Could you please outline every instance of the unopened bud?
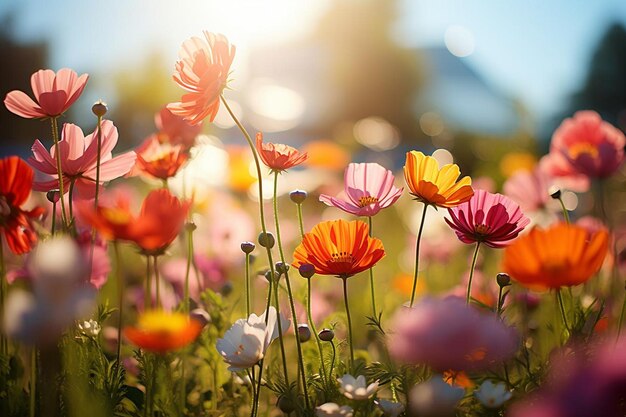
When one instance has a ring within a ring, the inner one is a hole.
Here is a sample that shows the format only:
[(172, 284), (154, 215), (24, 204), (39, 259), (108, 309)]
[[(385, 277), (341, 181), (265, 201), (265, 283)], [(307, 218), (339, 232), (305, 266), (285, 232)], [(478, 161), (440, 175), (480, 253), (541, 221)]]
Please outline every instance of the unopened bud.
[(223, 296), (227, 296), (232, 293), (233, 289), (233, 285), (231, 282), (227, 282), (220, 288), (220, 292)]
[(185, 224), (185, 228), (188, 233), (191, 233), (197, 229), (197, 227), (194, 222), (188, 222)]
[(311, 339), (311, 331), (308, 325), (306, 324), (299, 324), (298, 327), (298, 335), (300, 342), (304, 343)]
[(269, 282), (273, 281), (272, 280), (272, 272), (271, 270), (267, 270), (264, 274), (265, 279)]
[(51, 190), (46, 193), (46, 198), (52, 203), (56, 203), (59, 201), (60, 197), (60, 191), (58, 190)]
[(275, 239), (271, 232), (261, 232), (258, 237), (258, 241), (260, 245), (266, 248), (273, 248), (273, 247), (275, 243)]
[(335, 335), (334, 336), (334, 331), (330, 329), (324, 329), (320, 331), (318, 335), (321, 341), (329, 342), (333, 340)]
[(302, 264), (298, 269), (299, 272), (302, 277), (308, 279), (312, 277), (315, 273), (315, 267), (311, 264)]
[(203, 309), (199, 308), (196, 308), (190, 312), (190, 318), (199, 322), (202, 326), (205, 326), (212, 321), (211, 320), (209, 313)]
[(496, 277), (497, 284), (501, 287), (511, 286), (511, 280), (510, 276), (506, 273), (498, 273)]
[(276, 271), (280, 274), (284, 274), (288, 271), (290, 267), (288, 264), (281, 262), (277, 262), (275, 265)]
[(254, 251), (255, 247), (256, 247), (254, 243), (247, 241), (241, 243), (241, 249), (244, 253), (249, 254), (253, 251)]
[(306, 199), (308, 195), (306, 191), (302, 190), (295, 190), (290, 193), (290, 197), (291, 201), (297, 204), (302, 204)]
[(98, 117), (103, 117), (107, 112), (108, 111), (107, 104), (101, 100), (100, 100), (93, 104), (92, 108), (92, 112)]
[(295, 409), (295, 405), (294, 405), (292, 400), (286, 396), (280, 396), (277, 403), (278, 408), (284, 413), (288, 414), (292, 413)]
[(555, 187), (550, 187), (549, 191), (550, 195), (552, 198), (557, 200), (561, 198), (561, 191), (559, 188)]

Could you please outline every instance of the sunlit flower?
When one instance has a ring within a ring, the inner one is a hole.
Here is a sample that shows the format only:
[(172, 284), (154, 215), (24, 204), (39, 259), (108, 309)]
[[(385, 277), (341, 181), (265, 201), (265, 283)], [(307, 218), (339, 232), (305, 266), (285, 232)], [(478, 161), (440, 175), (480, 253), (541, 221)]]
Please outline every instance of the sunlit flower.
[(342, 377), (337, 379), (340, 385), (340, 392), (347, 398), (353, 400), (365, 400), (369, 398), (377, 392), (379, 383), (378, 381), (368, 385), (364, 376), (360, 375), (356, 378), (349, 374), (344, 374)]
[(308, 157), (307, 152), (303, 153), (292, 147), (284, 144), (266, 143), (263, 142), (263, 134), (259, 132), (256, 137), (256, 148), (261, 159), (265, 165), (274, 171), (283, 171), (303, 163)]
[(522, 170), (518, 171), (506, 180), (503, 186), (504, 193), (519, 205), (523, 212), (527, 213), (542, 210), (556, 211), (560, 209), (560, 205), (554, 199), (550, 197), (550, 188), (553, 184), (551, 176), (546, 173), (538, 164), (532, 171)]
[(25, 118), (39, 118), (56, 117), (64, 113), (80, 96), (85, 86), (89, 76), (85, 74), (78, 76), (76, 72), (66, 68), (63, 68), (56, 73), (49, 69), (36, 71), (31, 77), (31, 85), (33, 93), (35, 97), (35, 102), (22, 91), (15, 90), (8, 93), (4, 101), (6, 108), (15, 114)]
[(594, 178), (603, 178), (612, 175), (621, 165), (624, 159), (624, 147), (626, 143), (626, 138), (621, 131), (602, 119), (599, 114), (594, 111), (579, 111), (574, 114), (573, 118), (566, 118), (553, 134), (550, 150), (550, 153), (561, 153), (578, 173)]
[(469, 244), (478, 242), (494, 248), (500, 248), (509, 244), (531, 222), (522, 212), (519, 206), (509, 198), (499, 194), (494, 194), (481, 190), (476, 190), (470, 200), (448, 210), (451, 220), (446, 219), (447, 223), (455, 232), (460, 241)]
[(353, 417), (353, 409), (347, 405), (341, 406), (335, 403), (329, 402), (316, 407), (315, 412), (317, 417)]
[[(91, 134), (85, 137), (82, 131), (78, 126), (66, 123), (63, 127), (61, 139), (58, 146), (61, 154), (61, 170), (63, 175), (64, 191), (69, 192), (71, 183), (74, 182), (74, 192), (84, 198), (93, 198), (96, 187), (96, 178), (98, 151), (97, 129)], [(118, 130), (111, 121), (105, 119), (102, 123), (101, 142), (100, 175), (99, 180), (101, 184), (127, 174), (134, 165), (136, 156), (134, 152), (127, 152), (113, 158), (111, 152), (118, 140)], [(33, 189), (37, 191), (49, 191), (59, 188), (58, 174), (56, 160), (56, 146), (52, 146), (48, 151), (40, 141), (36, 140), (32, 147), (33, 156), (28, 159), (28, 163), (37, 170), (54, 178), (53, 180), (38, 181), (34, 183)]]
[(85, 336), (94, 338), (98, 336), (101, 330), (101, 327), (99, 323), (92, 319), (90, 319), (78, 323), (77, 328), (80, 333)]
[[(246, 369), (253, 366), (264, 358), (267, 349), (273, 340), (279, 337), (276, 310), (272, 305), (269, 309), (267, 324), (265, 322), (265, 317), (267, 312), (259, 316), (252, 314), (246, 319), (238, 319), (225, 334), (223, 338), (218, 339), (216, 346), (218, 351), (228, 365), (229, 364), (228, 370), (234, 372)], [(280, 316), (282, 333), (285, 334), (290, 326), (290, 321), (281, 314)]]
[(499, 408), (512, 397), (512, 393), (507, 389), (506, 384), (502, 382), (495, 384), (489, 380), (485, 380), (474, 393), (481, 404), (488, 408)]
[(609, 244), (609, 235), (606, 229), (593, 233), (578, 225), (569, 225), (565, 223), (558, 223), (546, 229), (534, 228), (527, 234), (505, 249), (503, 261), (503, 270), (522, 285), (535, 289), (559, 288), (563, 286), (572, 286), (584, 283), (592, 277), (600, 268), (606, 255)]
[(375, 401), (375, 402), (385, 417), (399, 417), (399, 415), (403, 413), (405, 409), (403, 404), (399, 402), (396, 402), (384, 399), (379, 399)]
[(590, 178), (587, 176), (578, 172), (570, 163), (566, 157), (561, 152), (551, 152), (541, 158), (538, 164), (542, 170), (552, 177), (552, 185), (557, 188), (571, 190), (575, 192), (585, 192), (589, 190), (590, 186)]
[(28, 212), (22, 208), (29, 198), (33, 181), (33, 171), (23, 160), (16, 156), (0, 159), (0, 230), (4, 235), (10, 250), (16, 254), (22, 254), (27, 252), (37, 243), (37, 236), (31, 224), (32, 219), (39, 217), (43, 212), (43, 208), (36, 208)]
[(295, 249), (293, 267), (298, 268), (304, 264), (310, 264), (314, 266), (317, 274), (348, 277), (373, 267), (386, 254), (380, 239), (369, 237), (369, 228), (367, 224), (357, 220), (349, 222), (341, 220), (319, 222), (310, 232), (305, 234), (300, 245)]
[(434, 375), (430, 380), (418, 384), (412, 388), (409, 395), (410, 397), (409, 403), (412, 411), (417, 415), (425, 417), (451, 417), (455, 415), (455, 410), (458, 403), (464, 396), (464, 389), (456, 386), (452, 386), (443, 381), (441, 375)]
[(507, 326), (492, 314), (483, 313), (474, 307), (466, 304), (461, 298), (450, 297), (443, 299), (425, 298), (415, 304), (414, 308), (401, 308), (393, 319), (393, 332), (388, 344), (391, 355), (401, 362), (412, 364), (427, 364), (437, 371), (457, 370), (475, 370), (492, 368), (513, 355), (517, 349), (518, 339), (515, 330)]
[(189, 159), (189, 155), (182, 145), (173, 145), (167, 142), (161, 143), (156, 135), (150, 135), (140, 146), (136, 148), (137, 158), (135, 167), (138, 172), (143, 174), (147, 174), (147, 176), (165, 180), (176, 175), (176, 174), (185, 162)]
[(182, 117), (174, 114), (166, 107), (163, 107), (155, 116), (155, 124), (159, 132), (158, 138), (162, 142), (166, 142), (175, 145), (182, 145), (186, 150), (194, 146), (196, 138), (202, 131), (202, 123), (200, 122), (197, 124), (193, 125), (188, 122)]
[(460, 174), (459, 167), (455, 164), (447, 164), (439, 168), (439, 164), (436, 159), (430, 156), (425, 156), (422, 152), (414, 151), (406, 153), (406, 162), (404, 168), (404, 176), (411, 193), (417, 200), (426, 204), (431, 204), (436, 206), (450, 208), (469, 200), (473, 194), (470, 177), (464, 177), (457, 181)]
[(229, 70), (235, 55), (235, 47), (231, 45), (225, 36), (204, 31), (204, 39), (195, 36), (186, 40), (182, 45), (179, 51), (179, 59), (176, 64), (173, 79), (177, 84), (188, 92), (182, 96), (181, 101), (169, 104), (167, 108), (174, 114), (182, 117), (192, 125), (196, 125), (208, 116), (212, 123), (218, 111), (222, 92), (227, 85)]
[(382, 209), (391, 205), (399, 198), (402, 193), (403, 189), (394, 186), (394, 177), (391, 171), (388, 170), (376, 163), (350, 163), (345, 171), (344, 180), (344, 193), (347, 198), (341, 199), (322, 194), (318, 199), (328, 205), (339, 208), (346, 212), (359, 216), (374, 216)]
[(100, 232), (102, 236), (110, 240), (121, 240), (134, 242), (146, 253), (156, 255), (162, 253), (178, 235), (187, 215), (190, 204), (189, 202), (182, 202), (165, 189), (160, 189), (150, 192), (143, 202), (139, 216), (135, 216), (131, 213), (128, 199), (124, 196), (118, 195), (111, 205), (100, 205), (95, 210), (91, 201), (83, 201), (76, 204), (77, 212), (80, 219)]
[(196, 339), (203, 327), (198, 321), (191, 319), (185, 314), (173, 312), (167, 312), (160, 310), (153, 310), (142, 313), (139, 317), (136, 327), (124, 327), (124, 336), (137, 346), (145, 350), (161, 354), (171, 351), (179, 349), (188, 345)]

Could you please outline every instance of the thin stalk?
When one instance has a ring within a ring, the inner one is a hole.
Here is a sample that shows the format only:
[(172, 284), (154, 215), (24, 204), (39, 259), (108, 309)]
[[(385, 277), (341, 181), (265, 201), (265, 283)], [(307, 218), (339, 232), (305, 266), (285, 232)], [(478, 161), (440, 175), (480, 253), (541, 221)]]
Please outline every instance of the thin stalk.
[(56, 230), (56, 219), (57, 203), (55, 202), (53, 202), (52, 215), (51, 234), (54, 235)]
[(618, 325), (617, 334), (617, 339), (619, 339), (621, 332), (623, 324), (623, 321), (626, 309), (626, 294), (625, 294), (620, 313)]
[[(0, 314), (4, 319), (4, 308), (7, 289), (6, 276), (6, 269), (4, 257), (4, 251), (2, 239), (0, 234)], [(0, 348), (3, 356), (7, 356), (8, 352), (8, 342), (4, 332), (0, 332)]]
[(274, 183), (273, 204), (276, 233), (276, 239), (279, 251), (281, 261), (285, 268), (285, 272), (284, 273), (288, 297), (290, 305), (294, 327), (295, 338), (298, 355), (300, 373), (301, 377), (301, 381), (304, 393), (306, 407), (310, 408), (310, 402), (308, 392), (301, 343), (298, 336), (297, 325), (298, 324), (290, 281), (285, 260), (281, 237), (278, 210), (278, 202), (277, 189), (279, 172), (274, 170)]
[[(375, 297), (374, 279), (373, 268), (372, 266), (369, 270), (370, 285), (371, 293), (371, 299), (373, 312), (373, 316), (377, 321), (378, 319)], [(373, 235), (373, 221), (371, 216), (368, 217), (369, 223), (369, 236), (372, 237)]]
[(330, 343), (332, 347), (332, 353), (331, 364), (329, 372), (329, 378), (332, 379), (333, 375), (334, 366), (336, 357), (336, 348), (334, 343), (332, 340), (328, 343)]
[(322, 370), (323, 382), (326, 384), (328, 380), (325, 368), (323, 350), (320, 338), (315, 326), (314, 322), (312, 318), (311, 303), (311, 280), (310, 277), (307, 281), (307, 315), (310, 326), (315, 338), (319, 353), (321, 370)]
[(102, 116), (97, 116), (97, 133), (96, 137), (97, 141), (97, 149), (96, 172), (96, 185), (94, 201), (94, 208), (97, 209), (98, 205), (99, 194), (100, 182), (101, 156), (102, 140), (102, 129), (101, 131)]
[(255, 416), (254, 415), (255, 404), (257, 396), (255, 383), (254, 366), (253, 366), (251, 370), (246, 368), (246, 372), (251, 382), (252, 394), (251, 415), (251, 417)]
[[(274, 286), (274, 293), (276, 312), (277, 318), (277, 322), (279, 341), (281, 356), (283, 367), (283, 372), (286, 384), (289, 386), (289, 379), (287, 369), (287, 364), (284, 344), (283, 335), (283, 331), (281, 321), (279, 302), (278, 291), (279, 287), (279, 283), (275, 281)], [(266, 320), (269, 316), (269, 313), (266, 313)], [(272, 275), (272, 279), (274, 279), (274, 275)], [(296, 334), (297, 336), (297, 329)]]
[(569, 213), (564, 204), (563, 200), (561, 196), (559, 196), (558, 199), (559, 203), (560, 203), (564, 218), (567, 224), (570, 224), (570, 220)]
[(67, 225), (67, 219), (65, 210), (64, 195), (64, 186), (62, 166), (61, 159), (61, 154), (59, 144), (59, 137), (58, 130), (57, 117), (51, 117), (51, 127), (53, 139), (55, 147), (55, 153), (59, 186), (60, 197), (61, 207), (61, 216), (64, 230)]
[(250, 286), (250, 254), (246, 252), (245, 257), (245, 280), (246, 302), (246, 317), (250, 316), (251, 309)]
[(157, 262), (158, 256), (153, 256), (153, 269), (155, 278), (156, 292), (156, 306), (158, 310), (162, 307), (160, 295), (160, 280), (158, 266)]
[(144, 309), (146, 310), (152, 308), (152, 304), (151, 273), (151, 266), (150, 257), (146, 254), (146, 285), (144, 299)]
[(570, 329), (567, 320), (566, 314), (562, 297), (560, 290), (561, 289), (557, 289), (556, 292), (556, 296), (559, 306), (563, 323), (565, 327), (569, 334)]
[(68, 194), (69, 214), (70, 220), (71, 218), (73, 222), (74, 215), (73, 214), (73, 195), (75, 183), (75, 179), (71, 179), (70, 181), (70, 185)]
[(259, 402), (261, 385), (263, 369), (263, 361), (261, 361), (259, 365), (259, 373), (258, 377), (256, 393), (256, 397), (252, 417), (256, 417), (258, 413)]
[(419, 268), (419, 252), (421, 239), (427, 210), (428, 204), (424, 203), (424, 207), (423, 210), (420, 224), (416, 241), (415, 264), (413, 282), (412, 290), (411, 294), (410, 307), (413, 305), (416, 291), (418, 278)]
[(341, 277), (343, 284), (343, 288), (344, 300), (347, 318), (348, 324), (348, 330), (350, 353), (350, 369), (352, 370), (354, 366), (354, 351), (353, 344), (352, 325), (347, 293), (347, 279), (349, 278), (345, 277)]
[(302, 239), (304, 236), (303, 215), (302, 212), (302, 205), (303, 204), (299, 203), (297, 205), (297, 212), (299, 223), (299, 229), (301, 237)]
[(116, 273), (118, 288), (119, 315), (118, 318), (118, 330), (117, 334), (118, 338), (116, 358), (117, 360), (117, 367), (121, 366), (120, 357), (121, 359), (122, 331), (123, 310), (124, 292), (124, 280), (121, 271), (121, 258), (119, 250), (119, 245), (116, 239), (113, 241), (116, 263)]
[(471, 287), (478, 254), (480, 246), (480, 242), (477, 242), (476, 245), (472, 260), (469, 279), (468, 284), (466, 300), (466, 304), (469, 305), (471, 296)]
[[(187, 259), (185, 276), (184, 289), (184, 308), (186, 313), (189, 313), (190, 309), (189, 281), (190, 272), (193, 260), (193, 230), (189, 229), (187, 231)], [(198, 286), (198, 290), (200, 289)]]
[(497, 317), (500, 318), (501, 316), (502, 309), (503, 305), (502, 294), (503, 296), (503, 291), (504, 287), (503, 286), (499, 286), (499, 291), (497, 308), (496, 313)]
[(36, 398), (37, 372), (37, 349), (33, 345), (31, 352), (31, 370), (30, 381), (29, 416), (31, 417), (35, 417), (36, 411)]

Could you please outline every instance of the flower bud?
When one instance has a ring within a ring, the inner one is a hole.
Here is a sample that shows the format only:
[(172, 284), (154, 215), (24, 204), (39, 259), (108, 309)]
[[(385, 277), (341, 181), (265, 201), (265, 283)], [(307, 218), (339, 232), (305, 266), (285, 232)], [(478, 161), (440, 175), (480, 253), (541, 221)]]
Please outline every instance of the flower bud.
[(233, 284), (230, 282), (226, 282), (220, 289), (220, 293), (225, 297), (232, 293), (233, 289)]
[(196, 308), (190, 312), (190, 318), (199, 322), (202, 326), (206, 326), (207, 324), (211, 322), (211, 320), (210, 316), (208, 312), (201, 308)]
[(295, 190), (290, 193), (290, 197), (291, 201), (297, 204), (301, 204), (306, 200), (307, 196), (308, 195), (306, 191), (302, 190)]
[(59, 201), (60, 197), (60, 191), (58, 190), (51, 190), (46, 193), (46, 198), (52, 203), (56, 203)]
[(267, 270), (264, 274), (265, 279), (269, 282), (271, 282), (272, 278), (272, 272), (271, 270)]
[(281, 395), (278, 400), (277, 405), (280, 410), (284, 413), (288, 414), (292, 413), (295, 409), (295, 407), (292, 400), (286, 396), (282, 395)]
[(107, 104), (101, 100), (98, 100), (97, 102), (93, 104), (92, 108), (92, 112), (98, 117), (103, 117), (107, 112), (108, 111)]
[(511, 286), (511, 280), (510, 276), (506, 273), (498, 273), (496, 277), (497, 284), (501, 287)]
[(300, 342), (304, 343), (311, 339), (311, 331), (308, 325), (306, 324), (299, 324), (297, 328), (298, 330), (298, 335)]
[(315, 269), (313, 265), (309, 264), (302, 264), (298, 269), (301, 276), (308, 279), (312, 277), (315, 273)]
[(276, 271), (280, 274), (284, 274), (288, 271), (290, 267), (289, 265), (282, 262), (277, 262), (275, 265), (275, 267)]
[(241, 243), (241, 249), (244, 253), (249, 254), (253, 251), (254, 251), (255, 247), (256, 247), (254, 243), (247, 241)]
[(187, 222), (185, 225), (185, 227), (186, 231), (190, 233), (196, 230), (197, 228), (197, 227), (194, 222)]
[(275, 239), (272, 233), (270, 232), (261, 232), (258, 237), (258, 241), (260, 245), (266, 248), (273, 248), (273, 247), (275, 243)]
[(559, 188), (555, 187), (551, 187), (549, 190), (550, 195), (552, 198), (557, 200), (561, 198), (561, 191)]
[(321, 341), (331, 342), (334, 338), (334, 331), (330, 329), (324, 329), (320, 331), (318, 335)]

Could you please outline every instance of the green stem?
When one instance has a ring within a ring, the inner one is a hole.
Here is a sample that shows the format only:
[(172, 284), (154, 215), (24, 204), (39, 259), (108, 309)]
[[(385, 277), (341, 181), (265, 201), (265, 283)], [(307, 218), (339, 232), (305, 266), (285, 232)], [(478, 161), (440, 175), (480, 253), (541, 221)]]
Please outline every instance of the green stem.
[(303, 215), (302, 212), (302, 205), (303, 204), (299, 203), (297, 205), (297, 212), (299, 224), (299, 229), (301, 237), (302, 239), (304, 236)]
[(118, 340), (116, 357), (117, 361), (117, 367), (121, 366), (120, 357), (121, 359), (122, 331), (123, 310), (124, 298), (124, 287), (125, 285), (123, 276), (121, 272), (121, 258), (119, 250), (119, 244), (115, 239), (113, 242), (116, 261), (116, 273), (118, 288), (118, 300), (119, 304), (118, 319), (118, 333), (117, 331)]
[(51, 234), (54, 235), (56, 230), (56, 216), (57, 206), (56, 202), (53, 202), (52, 215)]
[(570, 224), (570, 220), (569, 213), (564, 204), (563, 200), (561, 196), (559, 196), (558, 199), (559, 203), (560, 203), (564, 218), (567, 224)]
[(37, 348), (33, 346), (31, 352), (31, 370), (30, 381), (30, 390), (29, 407), (30, 417), (35, 417), (36, 413), (36, 398), (37, 392), (36, 388), (37, 382)]
[(246, 369), (247, 374), (251, 382), (252, 394), (251, 414), (249, 415), (252, 417), (254, 416), (255, 405), (257, 396), (255, 382), (255, 377), (254, 366), (250, 369)]
[(504, 286), (499, 286), (499, 291), (497, 308), (496, 313), (497, 317), (500, 318), (501, 316), (502, 309), (503, 305), (503, 300), (502, 298)]
[[(274, 293), (277, 322), (279, 340), (279, 344), (281, 353), (281, 357), (283, 366), (283, 372), (285, 380), (287, 386), (289, 386), (289, 379), (287, 369), (287, 364), (284, 344), (283, 335), (283, 331), (281, 321), (279, 301), (278, 292), (279, 286), (278, 282), (274, 282)], [(269, 313), (267, 310), (266, 316), (266, 320), (268, 319)], [(274, 279), (274, 275), (272, 275), (272, 279)], [(297, 329), (296, 334), (297, 336)]]
[(156, 292), (156, 306), (158, 310), (162, 307), (161, 303), (160, 292), (160, 280), (158, 266), (157, 261), (158, 257), (157, 256), (153, 256), (153, 269), (155, 278)]
[(479, 240), (476, 244), (475, 250), (473, 256), (472, 261), (469, 278), (467, 292), (466, 300), (466, 304), (469, 305), (471, 296), (471, 287), (478, 254), (480, 246)]
[(74, 219), (73, 212), (73, 195), (75, 183), (75, 179), (71, 179), (70, 181), (70, 185), (68, 194), (69, 214), (71, 220), (73, 223), (73, 217)]
[(621, 332), (623, 324), (623, 321), (626, 309), (626, 294), (625, 294), (622, 305), (619, 318), (617, 333), (617, 339), (619, 339)]
[(246, 302), (246, 317), (250, 317), (251, 309), (250, 286), (250, 254), (246, 252), (245, 257), (245, 280)]
[(96, 172), (96, 185), (94, 201), (94, 207), (97, 211), (99, 195), (100, 179), (101, 159), (102, 137), (101, 125), (102, 121), (102, 116), (97, 116), (97, 137), (96, 135), (97, 142), (97, 149)]
[(416, 241), (415, 264), (413, 282), (412, 290), (411, 294), (410, 307), (413, 306), (417, 285), (419, 269), (419, 252), (421, 239), (427, 210), (428, 204), (424, 203), (424, 207), (423, 210), (420, 224)]
[(353, 370), (354, 368), (354, 350), (353, 345), (352, 324), (351, 317), (350, 313), (347, 292), (347, 279), (349, 278), (345, 277), (341, 277), (343, 284), (343, 288), (344, 300), (347, 318), (348, 324), (348, 332), (350, 352), (350, 369)]
[(306, 407), (310, 408), (310, 402), (308, 392), (301, 343), (298, 334), (297, 324), (298, 324), (291, 286), (283, 249), (281, 237), (278, 210), (278, 197), (277, 193), (278, 179), (279, 172), (274, 170), (274, 182), (273, 205), (276, 234), (276, 239), (279, 251), (281, 261), (285, 269), (284, 273), (287, 292), (291, 310), (296, 344), (298, 355), (300, 373), (302, 386), (304, 394)]
[(259, 365), (259, 372), (257, 384), (256, 395), (255, 403), (254, 405), (252, 417), (256, 417), (258, 413), (259, 402), (262, 377), (263, 369), (263, 360)]
[[(193, 230), (187, 229), (187, 259), (185, 276), (184, 289), (184, 311), (189, 314), (190, 308), (189, 282), (190, 272), (193, 260)], [(200, 290), (199, 286), (197, 290)]]
[(565, 327), (569, 334), (570, 329), (567, 320), (566, 314), (562, 297), (560, 290), (561, 289), (556, 289), (556, 296), (559, 306), (563, 323)]
[(322, 372), (323, 380), (324, 384), (328, 382), (328, 379), (325, 368), (323, 350), (320, 338), (315, 326), (312, 316), (311, 305), (311, 290), (312, 286), (310, 277), (307, 281), (307, 290), (308, 294), (307, 299), (307, 315), (311, 329), (314, 335), (318, 349), (320, 358), (320, 365)]
[[(375, 297), (374, 279), (373, 268), (372, 266), (369, 270), (370, 285), (371, 293), (371, 299), (373, 312), (373, 316), (377, 321), (378, 319)], [(371, 215), (369, 218), (368, 216), (369, 224), (369, 236), (372, 237), (373, 235), (373, 221)]]
[(57, 117), (51, 117), (51, 126), (53, 139), (55, 147), (55, 154), (57, 167), (57, 171), (59, 186), (60, 197), (61, 207), (61, 216), (64, 230), (67, 226), (67, 219), (65, 210), (64, 195), (63, 170), (62, 172), (61, 153), (59, 143), (59, 137), (58, 130)]
[(152, 295), (151, 290), (152, 292), (151, 279), (151, 266), (150, 257), (146, 254), (146, 285), (144, 299), (144, 310), (148, 310), (148, 309), (152, 308)]
[(328, 343), (330, 343), (332, 347), (332, 353), (331, 364), (329, 372), (329, 379), (332, 379), (333, 377), (333, 373), (336, 356), (336, 348), (334, 343), (332, 340)]

